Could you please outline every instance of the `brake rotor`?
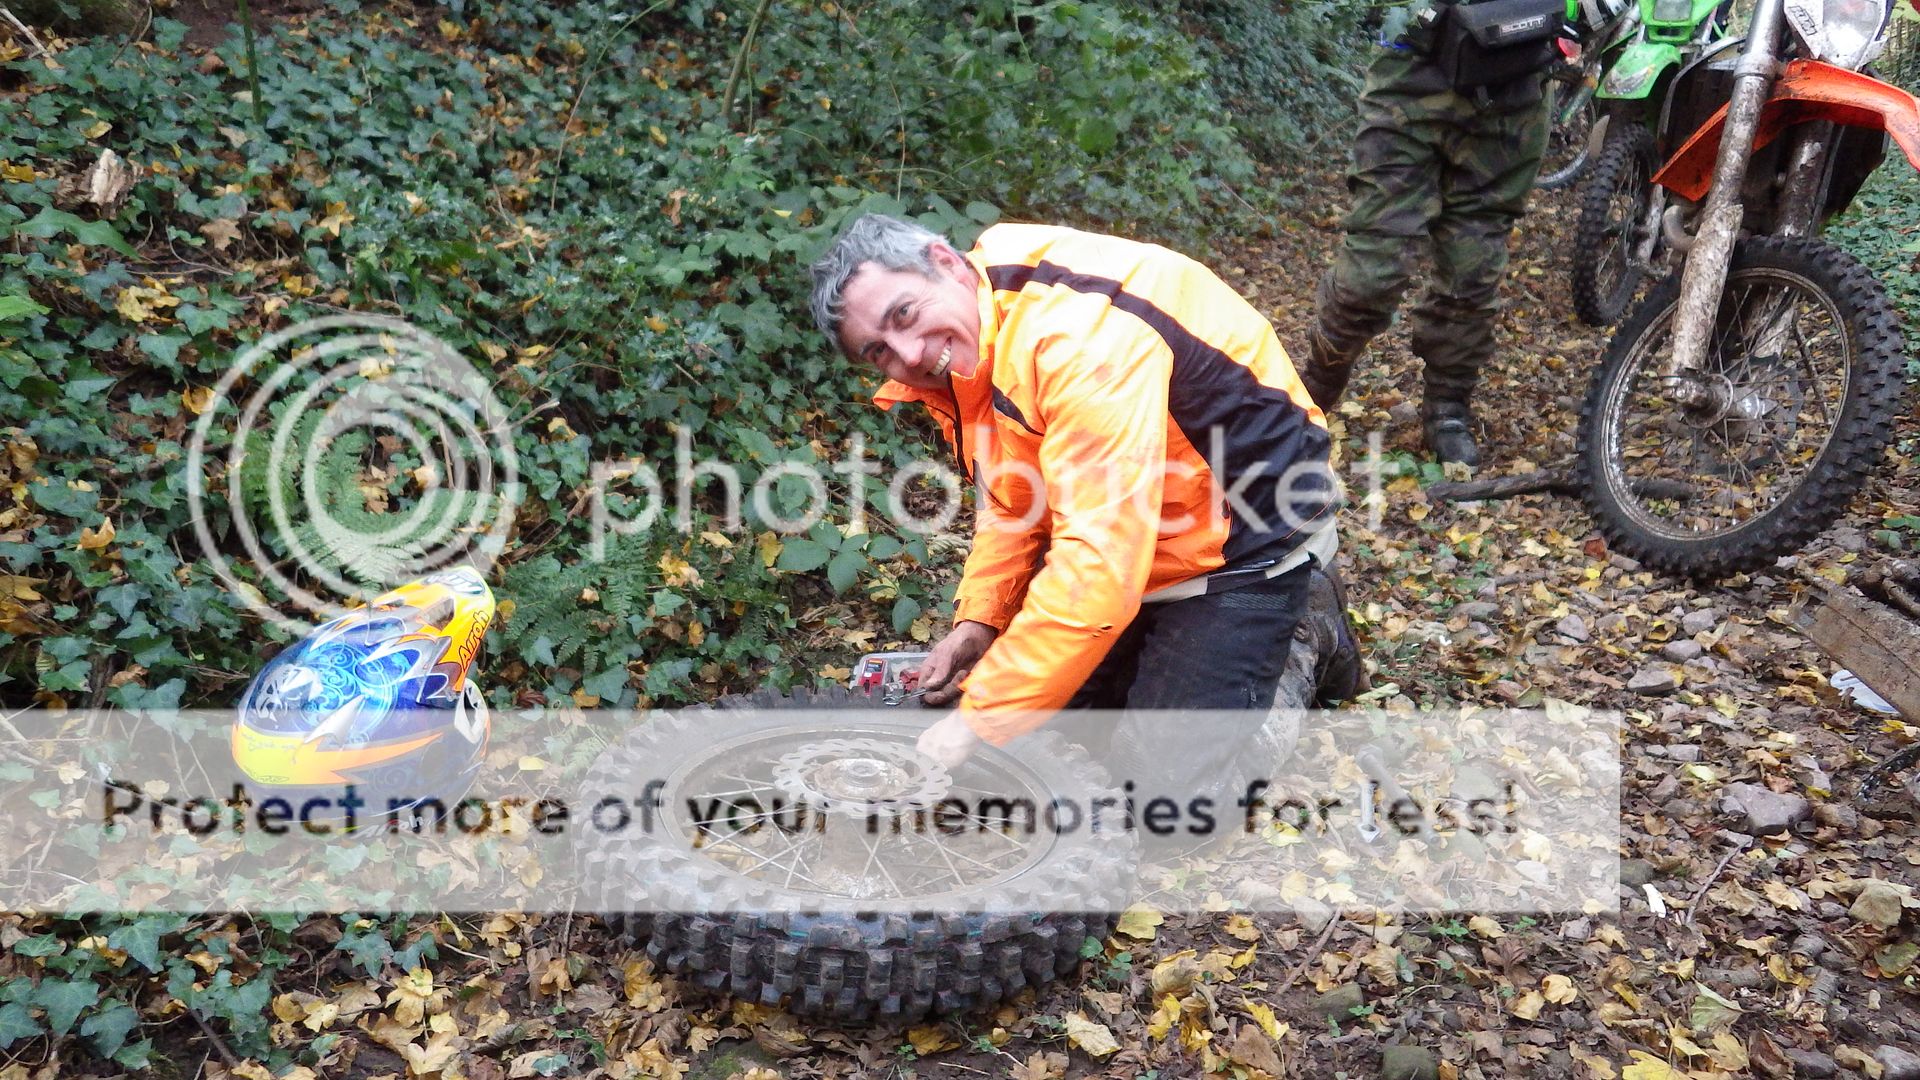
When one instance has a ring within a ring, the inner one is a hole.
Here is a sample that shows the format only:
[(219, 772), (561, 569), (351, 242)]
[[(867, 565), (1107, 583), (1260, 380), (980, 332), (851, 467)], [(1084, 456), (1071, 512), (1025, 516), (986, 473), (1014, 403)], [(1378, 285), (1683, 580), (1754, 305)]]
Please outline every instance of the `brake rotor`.
[(860, 818), (896, 816), (933, 808), (953, 787), (948, 769), (906, 744), (868, 739), (835, 739), (805, 744), (778, 759), (770, 774), (775, 787), (792, 799), (821, 812)]

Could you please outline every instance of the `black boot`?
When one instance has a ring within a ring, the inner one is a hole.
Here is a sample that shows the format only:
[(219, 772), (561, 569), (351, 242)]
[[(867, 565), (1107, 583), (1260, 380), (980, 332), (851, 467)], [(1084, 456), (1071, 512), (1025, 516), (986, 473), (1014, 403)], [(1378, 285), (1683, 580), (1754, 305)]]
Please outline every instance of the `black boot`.
[(1313, 705), (1324, 708), (1352, 699), (1369, 688), (1369, 681), (1346, 610), (1344, 591), (1335, 571), (1316, 564), (1310, 574), (1307, 611), (1301, 620), (1296, 639), (1299, 644), (1313, 647), (1315, 656)]
[(1315, 403), (1325, 413), (1331, 413), (1346, 390), (1359, 349), (1342, 353), (1330, 344), (1316, 325), (1310, 332), (1307, 362), (1299, 372), (1302, 381)]
[(1422, 419), (1426, 445), (1440, 463), (1459, 462), (1471, 468), (1479, 465), (1479, 455), (1472, 431), (1473, 417), (1469, 406), (1463, 401), (1429, 399), (1422, 407)]

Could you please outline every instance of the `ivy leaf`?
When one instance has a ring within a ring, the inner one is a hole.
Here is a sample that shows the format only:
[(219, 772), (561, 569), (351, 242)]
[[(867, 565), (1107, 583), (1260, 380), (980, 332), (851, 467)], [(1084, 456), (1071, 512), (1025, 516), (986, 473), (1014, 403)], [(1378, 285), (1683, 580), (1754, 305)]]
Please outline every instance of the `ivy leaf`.
[(42, 1033), (43, 1029), (24, 1004), (15, 1001), (0, 1008), (0, 1050), (4, 1050), (20, 1039), (33, 1037)]
[(774, 569), (793, 572), (806, 572), (816, 570), (827, 563), (831, 554), (826, 546), (814, 540), (795, 539), (784, 542)]
[(89, 222), (74, 215), (48, 207), (15, 229), (16, 234), (46, 239), (64, 230), (84, 244), (92, 246), (105, 246), (125, 256), (134, 257), (137, 253), (110, 223), (101, 221)]
[(5, 321), (46, 314), (48, 310), (24, 296), (0, 295), (0, 321)]
[(64, 950), (64, 943), (55, 935), (37, 935), (20, 940), (13, 945), (12, 952), (27, 957), (42, 958), (58, 954)]
[(127, 1035), (139, 1024), (138, 1012), (122, 1002), (115, 1001), (89, 1018), (81, 1026), (80, 1033), (91, 1040), (95, 1049), (101, 1056), (111, 1058), (125, 1045)]
[(53, 482), (43, 478), (28, 486), (28, 492), (34, 503), (41, 508), (57, 514), (69, 517), (79, 517), (93, 510), (98, 505), (99, 493), (90, 487), (85, 488), (75, 487), (67, 483)]
[(178, 355), (180, 348), (190, 340), (187, 336), (178, 335), (144, 334), (139, 337), (139, 344), (143, 351), (159, 365), (169, 369), (178, 367)]
[(1076, 135), (1076, 140), (1081, 149), (1091, 154), (1102, 154), (1112, 149), (1117, 143), (1119, 129), (1110, 118), (1103, 115), (1095, 115), (1083, 118)]
[(50, 978), (41, 982), (34, 995), (33, 1002), (46, 1010), (48, 1026), (54, 1034), (66, 1034), (84, 1009), (98, 1000), (100, 996), (99, 989), (91, 979), (59, 980)]
[(125, 952), (149, 971), (160, 972), (163, 967), (160, 951), (160, 941), (165, 934), (177, 929), (184, 920), (177, 917), (147, 916), (117, 928), (108, 937), (108, 946)]

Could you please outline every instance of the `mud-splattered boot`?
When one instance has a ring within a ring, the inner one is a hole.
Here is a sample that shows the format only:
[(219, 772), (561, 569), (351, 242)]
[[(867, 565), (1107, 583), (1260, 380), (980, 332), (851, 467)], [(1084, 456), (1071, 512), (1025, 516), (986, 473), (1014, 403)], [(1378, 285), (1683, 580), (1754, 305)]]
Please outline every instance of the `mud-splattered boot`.
[(1440, 463), (1459, 462), (1471, 468), (1479, 465), (1480, 457), (1473, 433), (1473, 417), (1470, 407), (1463, 401), (1429, 399), (1422, 406), (1422, 420), (1426, 445)]
[(1324, 413), (1330, 413), (1343, 395), (1351, 377), (1354, 362), (1365, 347), (1364, 342), (1357, 348), (1342, 350), (1335, 348), (1317, 325), (1309, 331), (1309, 347), (1307, 361), (1299, 373), (1302, 381), (1314, 401)]
[(1352, 699), (1369, 688), (1369, 682), (1352, 627), (1347, 615), (1344, 591), (1336, 570), (1315, 565), (1309, 579), (1308, 607), (1296, 629), (1296, 644), (1313, 648), (1314, 662), (1313, 706), (1324, 708)]

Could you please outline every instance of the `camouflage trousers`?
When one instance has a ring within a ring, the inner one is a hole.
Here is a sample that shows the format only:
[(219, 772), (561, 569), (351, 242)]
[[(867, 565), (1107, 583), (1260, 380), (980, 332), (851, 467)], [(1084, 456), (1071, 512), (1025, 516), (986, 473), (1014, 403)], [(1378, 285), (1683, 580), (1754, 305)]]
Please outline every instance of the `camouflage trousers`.
[(1343, 386), (1345, 371), (1373, 337), (1388, 327), (1405, 291), (1421, 244), (1430, 244), (1435, 273), (1409, 317), (1412, 351), (1424, 361), (1426, 401), (1466, 401), (1492, 352), (1498, 289), (1507, 267), (1507, 235), (1525, 208), (1545, 147), (1549, 124), (1543, 99), (1529, 87), (1508, 87), (1491, 100), (1436, 88), (1435, 70), (1406, 51), (1380, 51), (1368, 71), (1349, 182), (1351, 200), (1342, 247), (1318, 287), (1316, 325), (1309, 350), (1311, 366), (1323, 375), (1337, 368)]

